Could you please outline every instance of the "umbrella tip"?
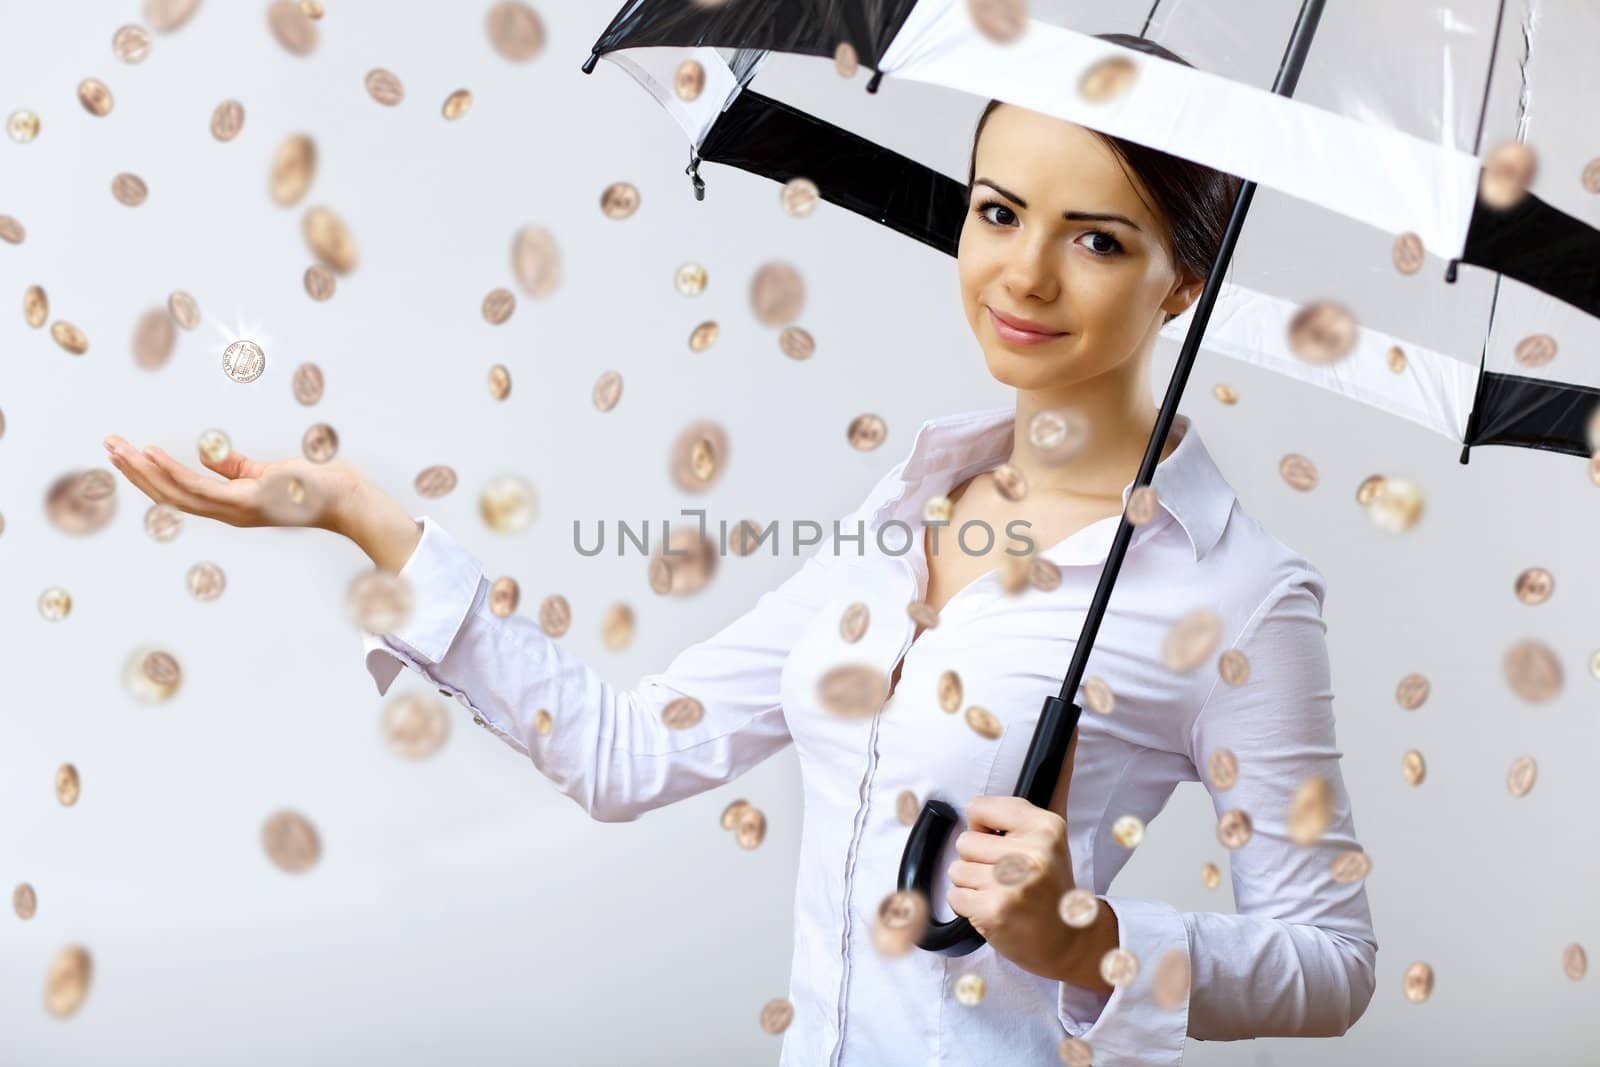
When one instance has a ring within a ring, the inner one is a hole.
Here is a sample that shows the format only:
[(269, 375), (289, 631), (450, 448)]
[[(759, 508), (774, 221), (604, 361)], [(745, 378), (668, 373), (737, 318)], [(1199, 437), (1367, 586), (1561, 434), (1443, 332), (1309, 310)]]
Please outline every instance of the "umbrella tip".
[(866, 91), (875, 94), (883, 77), (883, 72), (879, 70), (874, 72), (873, 76), (867, 84)]
[(1457, 279), (1457, 268), (1460, 261), (1457, 259), (1451, 259), (1448, 263), (1444, 278), (1447, 283), (1454, 284)]
[(582, 66), (582, 72), (586, 74), (591, 74), (596, 64), (599, 53), (596, 51), (592, 51)]

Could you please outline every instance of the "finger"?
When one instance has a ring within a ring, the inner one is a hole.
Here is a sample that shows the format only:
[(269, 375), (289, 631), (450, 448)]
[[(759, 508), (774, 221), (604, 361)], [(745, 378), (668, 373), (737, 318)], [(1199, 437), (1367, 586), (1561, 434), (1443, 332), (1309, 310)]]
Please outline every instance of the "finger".
[(119, 450), (110, 454), (110, 462), (118, 470), (136, 487), (156, 503), (163, 503), (162, 491), (153, 484), (146, 467), (134, 465), (129, 458), (129, 452)]
[(157, 446), (148, 446), (143, 453), (160, 471), (164, 473), (182, 490), (194, 497), (208, 502), (215, 507), (232, 507), (238, 505), (237, 488), (231, 481), (221, 481), (203, 475), (172, 457)]
[(977, 890), (983, 889), (997, 884), (994, 878), (994, 868), (989, 864), (957, 859), (952, 862), (947, 870), (953, 886)]
[(945, 895), (946, 902), (955, 915), (963, 917), (975, 923), (986, 918), (987, 908), (983, 891), (958, 886), (950, 888)]
[(261, 478), (265, 472), (265, 465), (250, 459), (238, 451), (230, 451), (223, 459), (214, 461), (202, 453), (201, 460), (206, 467), (230, 479), (241, 478)]
[(211, 505), (183, 489), (147, 455), (137, 452), (124, 452), (120, 451), (112, 458), (114, 463), (120, 462), (120, 468), (155, 502), (168, 505), (190, 513), (210, 517), (214, 511)]
[(955, 842), (956, 853), (961, 859), (977, 863), (992, 864), (998, 862), (1002, 856), (1019, 850), (1019, 844), (1013, 837), (1000, 835), (986, 831), (969, 829), (959, 834)]
[(1038, 824), (1039, 817), (1046, 812), (1022, 797), (1012, 796), (980, 795), (971, 799), (966, 811), (966, 817), (969, 827), (982, 830), (1013, 832), (1027, 829)]

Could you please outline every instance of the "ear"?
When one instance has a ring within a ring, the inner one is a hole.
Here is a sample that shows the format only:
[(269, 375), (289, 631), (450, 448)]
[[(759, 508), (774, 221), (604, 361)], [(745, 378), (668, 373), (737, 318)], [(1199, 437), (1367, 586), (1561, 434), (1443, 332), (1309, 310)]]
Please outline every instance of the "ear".
[(1175, 285), (1167, 300), (1161, 306), (1163, 311), (1179, 316), (1190, 307), (1203, 291), (1206, 278), (1185, 274)]

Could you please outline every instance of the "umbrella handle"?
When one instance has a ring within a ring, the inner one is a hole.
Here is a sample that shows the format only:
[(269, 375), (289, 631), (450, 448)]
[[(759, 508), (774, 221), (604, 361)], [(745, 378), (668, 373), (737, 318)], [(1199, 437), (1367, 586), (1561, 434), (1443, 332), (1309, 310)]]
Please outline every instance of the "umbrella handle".
[[(1054, 792), (1082, 709), (1054, 694), (1046, 697), (1013, 795), (1024, 797), (1036, 806), (1047, 807)], [(949, 834), (959, 819), (954, 807), (942, 800), (926, 800), (906, 842), (899, 871), (898, 889), (917, 891), (931, 905), (931, 891), (940, 857)], [(918, 943), (919, 948), (949, 956), (966, 956), (986, 942), (966, 917), (958, 916), (948, 921), (933, 919), (930, 913), (929, 923)]]

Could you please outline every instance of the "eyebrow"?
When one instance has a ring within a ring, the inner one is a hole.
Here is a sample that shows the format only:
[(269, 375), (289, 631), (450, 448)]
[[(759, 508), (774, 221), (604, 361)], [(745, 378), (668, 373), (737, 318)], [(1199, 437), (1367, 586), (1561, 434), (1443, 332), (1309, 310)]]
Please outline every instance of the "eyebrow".
[[(1069, 221), (1094, 221), (1120, 223), (1140, 232), (1140, 227), (1130, 219), (1118, 214), (1070, 211), (1063, 214), (1063, 218)], [(980, 177), (974, 180), (974, 186), (981, 184), (988, 185), (1003, 196), (1025, 209), (1029, 206), (1021, 197), (1005, 189), (990, 179)]]

